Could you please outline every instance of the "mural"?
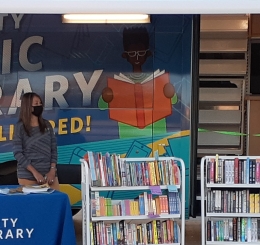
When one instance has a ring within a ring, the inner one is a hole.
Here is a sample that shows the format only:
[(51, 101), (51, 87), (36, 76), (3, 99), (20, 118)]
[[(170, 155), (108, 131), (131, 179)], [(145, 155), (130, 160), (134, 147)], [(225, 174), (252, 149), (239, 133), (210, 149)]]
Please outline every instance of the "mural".
[[(169, 74), (159, 70), (151, 73), (146, 73), (142, 72), (142, 67), (148, 57), (152, 55), (152, 53), (149, 48), (149, 36), (147, 30), (143, 27), (123, 29), (123, 43), (124, 51), (121, 55), (132, 65), (133, 73), (114, 75), (114, 78), (109, 78), (107, 83), (108, 87), (103, 90), (102, 95), (102, 99), (109, 104), (109, 118), (128, 125), (131, 125), (139, 129), (143, 129), (149, 125), (172, 114), (171, 98), (175, 95), (175, 99), (178, 96), (174, 93), (174, 86), (170, 83)], [(166, 124), (164, 119), (162, 127), (166, 133)]]
[[(29, 15), (1, 14), (0, 32), (1, 71), (0, 79), (0, 163), (13, 159), (12, 150), (12, 137), (14, 125), (17, 122), (22, 93), (34, 91), (43, 98), (45, 109), (43, 116), (51, 122), (56, 134), (58, 145), (58, 162), (65, 164), (77, 164), (87, 151), (116, 153), (124, 157), (150, 157), (157, 150), (160, 156), (174, 156), (182, 158), (186, 163), (187, 201), (189, 197), (190, 110), (191, 86), (191, 47), (192, 17), (187, 15), (152, 15), (152, 23), (143, 25), (115, 24), (62, 24), (60, 15)], [(189, 201), (186, 208), (188, 213)]]

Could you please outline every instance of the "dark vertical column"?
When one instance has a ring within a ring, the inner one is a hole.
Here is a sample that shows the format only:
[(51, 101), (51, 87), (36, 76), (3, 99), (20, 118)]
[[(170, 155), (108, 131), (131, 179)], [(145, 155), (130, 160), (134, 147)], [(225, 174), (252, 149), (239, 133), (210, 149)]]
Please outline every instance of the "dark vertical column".
[(200, 15), (193, 15), (192, 44), (192, 77), (191, 100), (191, 143), (190, 166), (190, 214), (192, 217), (196, 217), (196, 209), (197, 177), (197, 149), (198, 127), (198, 117), (199, 109), (198, 105), (199, 95), (199, 65), (200, 43)]

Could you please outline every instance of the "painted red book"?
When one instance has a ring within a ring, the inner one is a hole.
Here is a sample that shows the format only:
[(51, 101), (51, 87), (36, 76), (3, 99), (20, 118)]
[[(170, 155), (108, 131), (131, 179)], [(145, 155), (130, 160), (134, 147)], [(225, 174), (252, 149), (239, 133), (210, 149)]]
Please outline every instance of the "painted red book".
[(171, 98), (167, 98), (164, 93), (164, 88), (166, 84), (170, 83), (169, 74), (162, 71), (158, 71), (149, 77), (148, 77), (142, 81), (135, 82), (130, 79), (122, 74), (118, 76), (116, 74), (114, 78), (108, 78), (108, 87), (112, 90), (113, 94), (113, 98), (111, 102), (109, 102), (109, 113), (110, 119), (140, 128), (141, 129), (169, 115), (171, 115), (172, 111)]

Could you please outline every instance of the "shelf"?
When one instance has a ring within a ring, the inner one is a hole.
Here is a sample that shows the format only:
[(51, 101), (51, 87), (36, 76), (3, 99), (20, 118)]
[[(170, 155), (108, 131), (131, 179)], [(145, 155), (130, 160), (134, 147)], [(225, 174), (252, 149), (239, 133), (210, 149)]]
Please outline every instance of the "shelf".
[[(228, 184), (224, 183), (207, 183), (208, 178), (207, 177), (208, 171), (207, 164), (212, 164), (211, 159), (214, 159), (214, 171), (212, 172), (212, 168), (210, 168), (210, 172), (215, 178), (216, 174), (215, 169), (219, 169), (218, 170), (217, 174), (221, 173), (221, 176), (225, 174), (225, 169), (223, 164), (216, 165), (216, 161), (217, 156), (204, 156), (201, 160), (200, 168), (201, 184), (201, 214), (206, 214), (201, 216), (201, 245), (226, 245), (230, 244), (235, 245), (259, 245), (260, 242), (250, 242), (228, 241), (207, 241), (207, 234), (209, 226), (210, 225), (217, 223), (220, 221), (236, 218), (260, 218), (260, 213), (226, 213), (214, 212), (210, 209), (207, 209), (209, 204), (212, 191), (216, 190), (217, 196), (215, 196), (215, 206), (223, 206), (222, 199), (223, 197), (221, 192), (226, 191), (230, 192), (234, 191), (239, 192), (239, 198), (244, 198), (244, 190), (246, 190), (246, 196), (249, 190), (253, 191), (254, 189), (259, 190), (260, 188), (260, 183), (250, 184), (237, 184), (233, 183)], [(245, 160), (248, 158), (252, 160), (255, 160), (259, 158), (258, 156), (218, 156), (218, 160), (230, 160), (234, 161), (235, 157), (241, 160)], [(224, 222), (224, 229), (226, 228), (230, 229), (229, 224)], [(232, 205), (234, 201), (233, 196), (229, 193), (228, 197), (232, 197), (231, 198)], [(226, 165), (230, 168), (234, 167), (234, 174), (235, 172), (235, 165)], [(230, 203), (228, 199), (226, 199), (226, 203)], [(238, 169), (238, 173), (243, 169)], [(237, 205), (238, 200), (236, 200)], [(209, 210), (212, 212), (207, 212)], [(208, 223), (206, 222), (211, 221)]]
[[(142, 190), (150, 190), (150, 186), (105, 186), (99, 187), (93, 186), (95, 187), (91, 187), (91, 191), (121, 191)], [(166, 185), (161, 185), (160, 188), (161, 189), (163, 190), (168, 189), (168, 186)], [(177, 189), (180, 189), (180, 185), (175, 185)]]
[[(159, 157), (159, 161), (162, 160), (173, 160), (178, 162), (178, 166), (180, 169), (180, 176), (181, 184), (172, 186), (167, 185), (163, 185), (155, 186), (159, 189), (167, 191), (171, 187), (172, 191), (178, 191), (180, 200), (180, 214), (163, 214), (156, 216), (140, 215), (114, 216), (107, 216), (91, 217), (90, 206), (91, 202), (90, 197), (91, 192), (107, 192), (111, 194), (111, 204), (120, 202), (121, 199), (127, 199), (132, 193), (134, 194), (138, 192), (148, 192), (152, 189), (151, 186), (90, 186), (91, 179), (89, 169), (87, 162), (83, 159), (79, 160), (81, 161), (82, 177), (81, 184), (82, 182), (82, 212), (83, 210), (82, 226), (83, 230), (82, 235), (83, 245), (91, 245), (90, 226), (91, 222), (102, 222), (102, 224), (109, 224), (124, 220), (126, 224), (146, 224), (152, 221), (157, 220), (165, 221), (166, 220), (178, 220), (178, 229), (177, 233), (179, 238), (178, 243), (156, 244), (159, 245), (185, 245), (185, 178), (185, 165), (183, 160), (179, 158), (173, 157)], [(154, 158), (120, 158), (120, 160), (125, 161), (154, 161)], [(120, 191), (121, 191), (128, 195), (123, 196)], [(149, 244), (152, 245), (157, 245), (155, 244)]]
[(256, 217), (260, 217), (260, 213), (206, 213), (206, 216), (209, 217), (252, 217), (252, 218)]
[(206, 241), (206, 245), (222, 245), (226, 244), (225, 245), (229, 244), (236, 245), (259, 245), (259, 242), (242, 242), (226, 241)]
[(92, 221), (94, 222), (99, 221), (112, 221), (129, 220), (152, 220), (169, 219), (180, 218), (180, 214), (162, 214), (158, 217), (149, 217), (148, 215), (130, 216), (108, 216), (92, 217)]
[(206, 186), (208, 188), (247, 188), (245, 189), (254, 188), (260, 188), (260, 184), (211, 184), (207, 183)]

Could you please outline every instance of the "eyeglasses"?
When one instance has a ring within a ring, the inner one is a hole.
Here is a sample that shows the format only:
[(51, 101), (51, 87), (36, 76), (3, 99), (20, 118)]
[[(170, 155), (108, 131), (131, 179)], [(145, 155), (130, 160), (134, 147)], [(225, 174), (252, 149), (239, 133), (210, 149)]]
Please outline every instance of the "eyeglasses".
[(145, 50), (137, 51), (131, 51), (127, 52), (129, 51), (123, 51), (129, 55), (129, 57), (134, 57), (138, 55), (139, 56), (145, 56), (145, 55), (149, 49)]

